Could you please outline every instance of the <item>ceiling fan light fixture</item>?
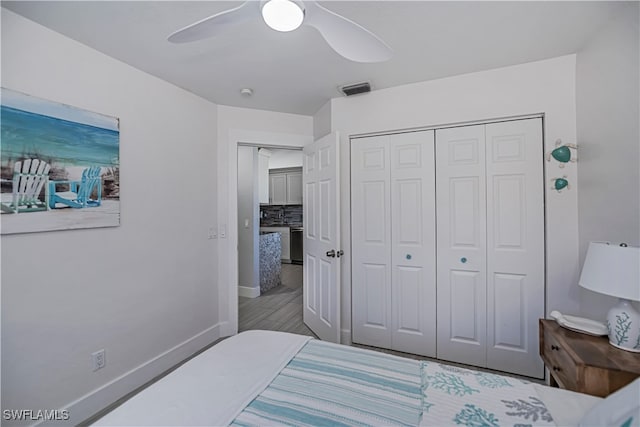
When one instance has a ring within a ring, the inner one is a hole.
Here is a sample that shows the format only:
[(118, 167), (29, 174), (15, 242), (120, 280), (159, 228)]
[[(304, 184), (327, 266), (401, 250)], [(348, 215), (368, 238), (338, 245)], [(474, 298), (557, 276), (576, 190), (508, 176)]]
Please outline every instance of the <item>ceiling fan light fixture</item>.
[(291, 0), (268, 0), (262, 7), (262, 15), (265, 22), (272, 29), (282, 32), (288, 32), (297, 29), (302, 23), (304, 19), (304, 13), (301, 7)]

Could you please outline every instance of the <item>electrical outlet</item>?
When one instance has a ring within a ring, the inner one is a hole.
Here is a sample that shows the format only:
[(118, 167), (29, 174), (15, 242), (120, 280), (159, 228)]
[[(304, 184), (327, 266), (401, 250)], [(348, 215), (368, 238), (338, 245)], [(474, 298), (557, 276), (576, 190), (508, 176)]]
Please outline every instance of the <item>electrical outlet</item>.
[(92, 366), (93, 371), (96, 371), (104, 367), (105, 367), (106, 363), (105, 351), (106, 350), (102, 349), (91, 354), (91, 358)]

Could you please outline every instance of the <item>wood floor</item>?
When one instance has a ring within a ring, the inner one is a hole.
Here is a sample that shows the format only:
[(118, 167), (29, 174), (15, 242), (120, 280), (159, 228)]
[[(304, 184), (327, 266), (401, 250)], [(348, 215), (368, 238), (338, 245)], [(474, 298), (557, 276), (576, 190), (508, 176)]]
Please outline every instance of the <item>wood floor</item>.
[[(282, 264), (281, 285), (264, 293), (260, 297), (254, 298), (239, 297), (239, 332), (250, 330), (271, 330), (289, 332), (316, 337), (311, 330), (304, 325), (302, 314), (302, 265)], [(357, 344), (350, 344), (353, 346), (419, 360), (426, 360), (482, 371), (495, 373), (544, 384), (542, 380), (471, 366), (396, 351)]]
[(302, 265), (282, 264), (281, 284), (256, 298), (239, 297), (239, 332), (257, 329), (289, 332), (316, 337), (311, 330), (304, 325), (302, 311), (302, 284), (303, 278)]

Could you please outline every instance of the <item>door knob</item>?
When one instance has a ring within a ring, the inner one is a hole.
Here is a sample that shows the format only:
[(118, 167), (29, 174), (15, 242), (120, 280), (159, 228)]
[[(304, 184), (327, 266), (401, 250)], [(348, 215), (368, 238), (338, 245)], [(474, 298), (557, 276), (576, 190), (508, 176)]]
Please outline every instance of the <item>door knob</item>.
[(466, 257), (463, 257), (459, 260), (463, 263), (466, 263), (467, 262), (467, 258)]
[(326, 256), (329, 257), (336, 257), (336, 253), (335, 250), (332, 249), (332, 250), (326, 252)]

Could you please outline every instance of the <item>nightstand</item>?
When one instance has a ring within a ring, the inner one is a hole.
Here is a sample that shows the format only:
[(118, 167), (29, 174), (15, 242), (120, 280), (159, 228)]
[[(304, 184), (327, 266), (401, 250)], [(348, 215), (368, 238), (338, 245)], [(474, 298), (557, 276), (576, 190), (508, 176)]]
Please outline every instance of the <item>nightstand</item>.
[(607, 337), (598, 337), (571, 331), (558, 325), (554, 320), (540, 319), (539, 325), (540, 345), (540, 354), (551, 375), (550, 381), (551, 385), (578, 392), (604, 397), (624, 386), (640, 376), (640, 353), (627, 352), (610, 345)]

